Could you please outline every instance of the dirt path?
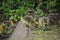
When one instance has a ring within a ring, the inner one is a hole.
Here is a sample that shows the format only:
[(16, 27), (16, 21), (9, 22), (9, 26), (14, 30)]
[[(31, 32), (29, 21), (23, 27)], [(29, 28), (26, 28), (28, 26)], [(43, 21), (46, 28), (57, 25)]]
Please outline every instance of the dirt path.
[(31, 29), (30, 32), (27, 31), (28, 28), (20, 21), (16, 27), (15, 31), (13, 33), (9, 39), (10, 40), (28, 40), (27, 37), (28, 37), (27, 34), (30, 35), (28, 33), (31, 33)]

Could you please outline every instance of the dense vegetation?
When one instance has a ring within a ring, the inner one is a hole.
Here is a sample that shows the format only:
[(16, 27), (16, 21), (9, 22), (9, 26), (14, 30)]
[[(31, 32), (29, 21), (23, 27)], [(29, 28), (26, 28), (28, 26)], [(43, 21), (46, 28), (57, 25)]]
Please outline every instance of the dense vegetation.
[[(40, 16), (47, 16), (49, 13), (59, 13), (60, 10), (60, 0), (0, 0), (0, 26), (5, 26), (4, 31), (6, 29), (10, 30), (10, 29), (8, 29), (9, 28), (11, 27), (11, 25), (14, 25), (14, 23), (17, 23), (19, 21), (21, 17), (22, 17), (28, 13), (29, 13), (29, 11), (31, 11), (31, 10), (35, 12), (35, 14), (41, 15)], [(1, 27), (2, 30), (4, 29)], [(8, 25), (8, 24), (10, 24)], [(9, 27), (7, 28), (7, 27)], [(6, 30), (7, 31), (7, 30)], [(3, 32), (2, 32), (3, 33)], [(4, 32), (5, 33), (5, 32)]]

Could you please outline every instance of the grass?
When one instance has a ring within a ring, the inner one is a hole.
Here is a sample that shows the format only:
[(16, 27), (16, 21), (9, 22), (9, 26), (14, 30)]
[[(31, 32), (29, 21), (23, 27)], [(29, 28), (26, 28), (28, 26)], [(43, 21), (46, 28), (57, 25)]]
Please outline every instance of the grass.
[(60, 28), (55, 25), (51, 26), (50, 25), (49, 30), (45, 31), (41, 30), (43, 29), (35, 28), (33, 31), (33, 37), (30, 37), (29, 40), (60, 40)]

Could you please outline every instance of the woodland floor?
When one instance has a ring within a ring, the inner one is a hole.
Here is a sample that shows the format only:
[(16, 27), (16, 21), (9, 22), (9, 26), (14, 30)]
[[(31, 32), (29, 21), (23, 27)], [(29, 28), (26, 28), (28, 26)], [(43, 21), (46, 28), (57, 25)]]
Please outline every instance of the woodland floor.
[(29, 40), (60, 40), (60, 27), (56, 27), (56, 25), (52, 26), (50, 26), (48, 31), (44, 31), (38, 28), (34, 29), (33, 32), (33, 37), (30, 37)]

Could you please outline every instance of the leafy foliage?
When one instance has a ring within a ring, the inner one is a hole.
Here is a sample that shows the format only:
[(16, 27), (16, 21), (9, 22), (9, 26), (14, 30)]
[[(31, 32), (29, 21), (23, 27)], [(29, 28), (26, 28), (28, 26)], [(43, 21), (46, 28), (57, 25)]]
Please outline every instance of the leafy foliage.
[[(30, 10), (31, 9), (35, 10), (36, 14), (38, 14), (40, 16), (46, 16), (51, 12), (56, 12), (56, 11), (59, 12), (60, 10), (60, 1), (58, 0), (0, 0), (0, 17), (1, 21), (0, 19), (0, 24), (5, 20), (9, 20), (11, 24), (11, 25), (18, 22), (20, 19), (22, 17), (27, 14)], [(58, 10), (59, 11), (57, 11), (57, 10)]]

